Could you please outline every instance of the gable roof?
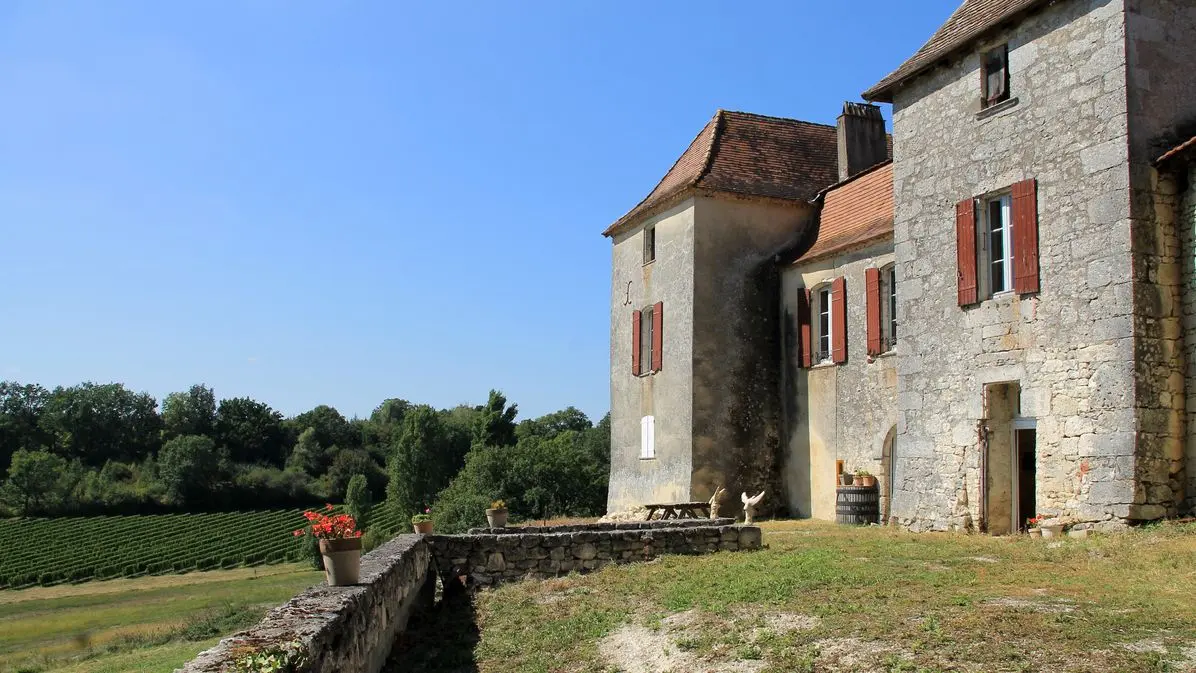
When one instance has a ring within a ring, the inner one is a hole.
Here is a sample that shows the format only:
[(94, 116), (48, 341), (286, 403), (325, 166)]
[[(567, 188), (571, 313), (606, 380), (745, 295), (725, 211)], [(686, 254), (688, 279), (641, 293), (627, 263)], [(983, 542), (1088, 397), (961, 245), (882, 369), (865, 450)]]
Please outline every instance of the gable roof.
[(892, 92), (907, 80), (929, 69), (936, 63), (1016, 14), (1053, 0), (965, 0), (962, 4), (919, 50), (899, 67), (863, 94), (863, 98), (870, 101), (892, 103)]
[(811, 247), (793, 263), (811, 261), (836, 253), (873, 239), (893, 233), (894, 216), (892, 160), (888, 160), (855, 175), (842, 182), (827, 189), (819, 197), (823, 202), (819, 217), (816, 239)]
[(633, 223), (670, 205), (675, 198), (693, 188), (740, 195), (807, 201), (838, 178), (837, 127), (795, 120), (719, 109), (648, 196), (604, 231), (603, 236), (611, 236)]

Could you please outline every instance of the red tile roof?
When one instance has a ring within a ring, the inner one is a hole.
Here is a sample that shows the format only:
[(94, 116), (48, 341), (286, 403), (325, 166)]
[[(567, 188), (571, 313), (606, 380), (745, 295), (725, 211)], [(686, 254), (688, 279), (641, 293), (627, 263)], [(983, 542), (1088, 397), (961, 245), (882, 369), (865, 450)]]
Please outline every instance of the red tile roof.
[(863, 98), (870, 101), (892, 103), (892, 92), (904, 82), (930, 68), (938, 62), (1013, 16), (1051, 0), (966, 0), (915, 54), (899, 67), (863, 94)]
[(860, 244), (892, 233), (894, 217), (892, 162), (886, 161), (827, 189), (821, 196), (823, 204), (820, 212), (816, 241), (795, 263), (815, 260), (854, 247)]
[(719, 110), (647, 197), (606, 229), (602, 234), (609, 236), (671, 204), (690, 189), (792, 200), (808, 200), (837, 180), (837, 127), (789, 119), (739, 112)]

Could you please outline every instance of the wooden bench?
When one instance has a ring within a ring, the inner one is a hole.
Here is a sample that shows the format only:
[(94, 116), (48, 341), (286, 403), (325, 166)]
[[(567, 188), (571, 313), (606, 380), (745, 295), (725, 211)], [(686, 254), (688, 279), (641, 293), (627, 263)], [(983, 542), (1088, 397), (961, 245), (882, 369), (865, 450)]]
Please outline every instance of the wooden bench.
[(709, 518), (710, 505), (706, 502), (686, 502), (682, 503), (659, 503), (646, 505), (648, 512), (645, 520), (652, 520), (653, 516), (657, 511), (661, 512), (660, 520), (678, 518), (676, 519), (689, 518), (695, 519), (702, 518)]

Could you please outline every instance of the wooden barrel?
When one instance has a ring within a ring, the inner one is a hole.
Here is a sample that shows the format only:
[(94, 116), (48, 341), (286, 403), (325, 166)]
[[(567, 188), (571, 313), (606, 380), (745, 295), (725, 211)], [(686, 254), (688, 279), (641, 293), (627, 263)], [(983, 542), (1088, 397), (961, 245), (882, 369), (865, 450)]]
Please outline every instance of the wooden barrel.
[(875, 486), (868, 487), (854, 486), (839, 486), (836, 491), (836, 521), (840, 524), (859, 525), (878, 524), (880, 517), (880, 508), (879, 489)]

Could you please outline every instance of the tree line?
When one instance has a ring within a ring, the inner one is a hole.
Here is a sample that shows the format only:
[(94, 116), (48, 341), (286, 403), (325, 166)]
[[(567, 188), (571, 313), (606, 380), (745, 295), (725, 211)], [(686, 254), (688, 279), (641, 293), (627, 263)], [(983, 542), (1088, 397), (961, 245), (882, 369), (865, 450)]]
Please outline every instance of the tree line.
[(0, 465), (8, 468), (0, 493), (0, 515), (45, 516), (257, 509), (347, 500), (358, 509), (385, 496), (402, 517), (433, 507), (438, 528), (449, 531), (480, 523), (491, 499), (506, 498), (514, 516), (593, 515), (604, 510), (609, 462), (609, 415), (596, 425), (573, 406), (537, 419), (518, 420), (517, 406), (493, 389), (484, 404), (440, 409), (395, 398), (385, 400), (366, 418), (347, 418), (327, 404), (289, 418), (262, 402), (248, 398), (217, 399), (213, 389), (202, 384), (165, 396), (160, 406), (151, 394), (132, 391), (119, 382), (52, 388), (3, 380), (0, 384)]

